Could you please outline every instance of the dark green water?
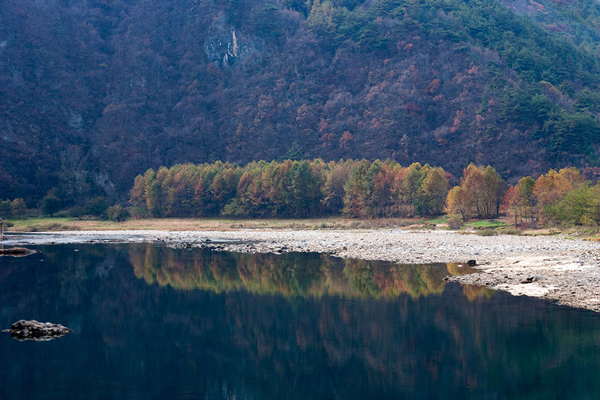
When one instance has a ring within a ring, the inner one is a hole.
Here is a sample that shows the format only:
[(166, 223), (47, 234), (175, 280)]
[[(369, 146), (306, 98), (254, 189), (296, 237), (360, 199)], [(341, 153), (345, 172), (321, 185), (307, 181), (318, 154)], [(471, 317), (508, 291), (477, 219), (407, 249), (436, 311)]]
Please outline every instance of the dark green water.
[(452, 264), (402, 266), (331, 258), (314, 254), (250, 255), (169, 249), (145, 245), (79, 245), (39, 247), (44, 253), (24, 258), (0, 258), (0, 328), (5, 328), (18, 319), (34, 319), (65, 324), (75, 332), (52, 342), (18, 342), (6, 334), (0, 335), (0, 399), (482, 399), (600, 399), (600, 314), (556, 306), (544, 301), (444, 283), (443, 276), (464, 271)]

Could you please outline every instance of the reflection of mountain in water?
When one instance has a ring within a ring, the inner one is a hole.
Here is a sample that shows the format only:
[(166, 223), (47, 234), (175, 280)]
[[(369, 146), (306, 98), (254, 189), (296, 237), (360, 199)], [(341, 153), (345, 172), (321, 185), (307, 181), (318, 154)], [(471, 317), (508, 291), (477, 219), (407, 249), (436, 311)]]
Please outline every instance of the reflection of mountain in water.
[[(61, 340), (32, 347), (0, 336), (0, 399), (217, 399), (440, 399), (591, 399), (600, 396), (600, 357), (600, 317), (590, 312), (554, 306), (544, 301), (499, 293), (470, 302), (459, 284), (447, 284), (440, 295), (418, 296), (425, 293), (439, 293), (440, 285), (424, 283), (444, 274), (414, 266), (401, 273), (393, 264), (343, 261), (313, 254), (256, 256), (209, 253), (201, 268), (214, 269), (213, 290), (183, 290), (172, 288), (167, 279), (199, 287), (181, 271), (194, 267), (199, 256), (195, 251), (153, 249), (152, 245), (45, 246), (42, 254), (0, 263), (0, 327), (22, 318), (56, 321), (73, 328), (74, 332)], [(133, 275), (132, 257), (148, 258), (149, 263), (137, 263), (135, 272), (165, 285), (149, 285)], [(244, 259), (246, 275), (225, 266)], [(277, 264), (277, 259), (286, 263), (285, 274)], [(249, 290), (261, 291), (275, 295), (255, 295)], [(314, 276), (301, 268), (317, 270)], [(236, 282), (247, 280), (248, 287)], [(286, 299), (276, 293), (290, 294)]]
[[(393, 263), (334, 258), (316, 254), (303, 254), (293, 253), (276, 256), (271, 254), (218, 253), (205, 250), (187, 252), (183, 258), (180, 252), (165, 247), (134, 247), (129, 252), (136, 277), (144, 279), (147, 283), (187, 290), (199, 289), (213, 291), (218, 293), (242, 290), (257, 294), (281, 294), (285, 296), (308, 296), (337, 295), (355, 297), (395, 297), (404, 293), (416, 297), (442, 293), (445, 286), (444, 277), (449, 274), (455, 275), (473, 272), (471, 268), (457, 264), (417, 265), (401, 265)], [(482, 288), (470, 287), (469, 298), (491, 295), (492, 291)]]

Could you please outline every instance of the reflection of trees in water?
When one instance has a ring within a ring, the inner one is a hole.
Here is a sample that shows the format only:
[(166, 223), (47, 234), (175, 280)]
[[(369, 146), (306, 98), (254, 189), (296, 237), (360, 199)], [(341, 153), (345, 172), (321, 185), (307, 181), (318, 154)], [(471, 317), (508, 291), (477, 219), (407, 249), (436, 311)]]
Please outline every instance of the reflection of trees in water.
[[(189, 251), (154, 248), (150, 245), (93, 246), (77, 253), (60, 246), (45, 248), (43, 268), (24, 259), (14, 265), (0, 292), (0, 316), (7, 323), (29, 315), (67, 324), (78, 334), (52, 344), (69, 346), (65, 356), (59, 346), (43, 363), (30, 362), (36, 355), (2, 348), (0, 360), (8, 372), (0, 375), (0, 398), (42, 398), (46, 387), (65, 387), (80, 379), (82, 387), (100, 387), (108, 392), (95, 398), (180, 398), (185, 390), (199, 398), (225, 398), (217, 389), (227, 388), (231, 398), (331, 399), (395, 398), (432, 399), (596, 398), (600, 391), (599, 370), (600, 324), (596, 314), (555, 307), (543, 301), (500, 294), (484, 301), (469, 302), (459, 284), (448, 285), (441, 296), (416, 296), (441, 289), (432, 279), (467, 267), (447, 266), (439, 272), (418, 265), (405, 269), (390, 263), (370, 263), (323, 257), (315, 254), (250, 256)], [(208, 274), (209, 283), (220, 290), (252, 287), (292, 295), (303, 292), (308, 296), (282, 300), (281, 296), (257, 296), (243, 290), (224, 295), (202, 290), (175, 290), (169, 282), (182, 282), (189, 289), (196, 288), (197, 282), (185, 276), (187, 269)], [(28, 387), (30, 374), (39, 378), (40, 396), (20, 395), (18, 391)], [(140, 263), (134, 263), (135, 279), (130, 264), (135, 256)], [(317, 298), (323, 292), (342, 295)], [(146, 285), (139, 277), (161, 284)], [(281, 272), (281, 262), (292, 270)], [(414, 297), (394, 295), (398, 293), (413, 293)], [(43, 348), (31, 348), (32, 354)]]
[(129, 253), (136, 277), (143, 279), (149, 284), (157, 283), (161, 286), (168, 286), (185, 290), (201, 289), (220, 293), (244, 289), (250, 292), (260, 294), (307, 295), (316, 290), (326, 278), (320, 268), (321, 260), (318, 255), (304, 256), (286, 256), (279, 258), (272, 256), (235, 253), (220, 253), (200, 250), (184, 253), (168, 248), (148, 247), (144, 248), (132, 248)]
[[(490, 298), (496, 292), (484, 286), (468, 285), (462, 285), (463, 289), (463, 294), (471, 301), (480, 298)], [(471, 267), (466, 264), (456, 263), (446, 263), (447, 269), (449, 275), (454, 276), (469, 274), (479, 271)]]
[(244, 290), (257, 294), (280, 294), (286, 296), (321, 296), (325, 294), (358, 297), (395, 297), (404, 293), (416, 297), (442, 293), (445, 286), (444, 277), (449, 273), (453, 275), (471, 272), (470, 267), (460, 267), (456, 264), (438, 265), (401, 265), (385, 262), (377, 262), (349, 259), (340, 259), (314, 254), (301, 254), (293, 253), (276, 256), (271, 254), (218, 253), (199, 249), (185, 253), (183, 258), (180, 251), (162, 247), (132, 247), (129, 252), (129, 257), (134, 269), (135, 276), (150, 284), (157, 283), (161, 286), (170, 286), (177, 289), (190, 290), (198, 289), (212, 291), (217, 293)]
[(445, 285), (443, 278), (447, 275), (447, 271), (440, 265), (402, 265), (387, 263), (377, 263), (361, 260), (344, 260), (344, 273), (356, 293), (363, 296), (376, 297), (395, 297), (401, 294), (406, 293), (414, 297), (443, 293)]

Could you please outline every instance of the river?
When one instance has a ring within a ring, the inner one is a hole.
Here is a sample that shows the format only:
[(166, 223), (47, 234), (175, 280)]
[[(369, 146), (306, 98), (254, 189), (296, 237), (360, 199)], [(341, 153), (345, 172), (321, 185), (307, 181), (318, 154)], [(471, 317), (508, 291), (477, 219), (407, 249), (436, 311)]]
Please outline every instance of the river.
[(197, 249), (186, 250), (139, 244), (82, 244), (38, 246), (41, 253), (21, 258), (0, 257), (0, 328), (7, 328), (19, 318), (62, 323), (75, 332), (49, 342), (19, 342), (6, 333), (0, 335), (0, 399), (461, 399), (596, 399), (600, 397), (600, 314), (559, 306), (547, 301), (443, 281), (445, 276), (472, 272), (467, 267), (454, 264), (398, 265), (392, 263), (342, 259), (313, 253), (265, 254), (244, 254)]

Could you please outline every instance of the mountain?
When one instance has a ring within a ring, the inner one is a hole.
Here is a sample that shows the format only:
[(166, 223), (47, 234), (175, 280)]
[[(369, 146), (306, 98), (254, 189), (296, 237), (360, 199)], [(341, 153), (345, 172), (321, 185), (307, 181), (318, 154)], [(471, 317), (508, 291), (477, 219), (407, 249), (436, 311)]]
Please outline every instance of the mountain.
[(405, 165), (416, 161), (443, 167), (457, 176), (469, 162), (491, 165), (507, 179), (546, 172), (551, 166), (598, 166), (600, 95), (600, 5), (594, 0), (329, 0), (247, 0), (4, 0), (0, 5), (0, 198), (24, 197), (33, 205), (51, 188), (73, 204), (95, 195), (125, 198), (135, 176), (149, 168), (188, 162), (199, 163), (220, 160), (243, 163), (259, 159), (304, 158), (338, 159), (343, 158), (392, 158)]

